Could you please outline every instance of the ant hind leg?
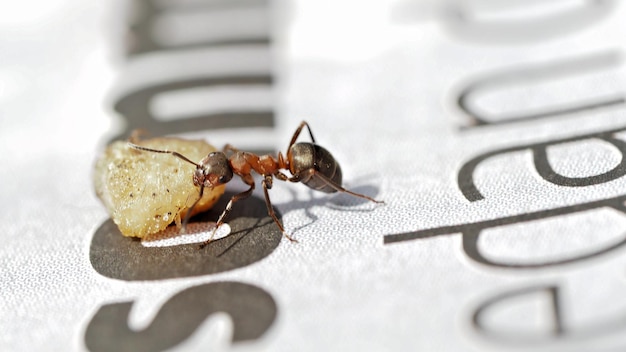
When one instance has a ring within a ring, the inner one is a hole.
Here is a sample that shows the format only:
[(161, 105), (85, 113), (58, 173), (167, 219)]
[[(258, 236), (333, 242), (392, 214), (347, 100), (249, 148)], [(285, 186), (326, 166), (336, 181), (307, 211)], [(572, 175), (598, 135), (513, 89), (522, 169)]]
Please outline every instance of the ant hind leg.
[(385, 204), (385, 201), (380, 201), (366, 195), (354, 192), (347, 189), (336, 183), (326, 176), (321, 173), (317, 171), (313, 170), (314, 175), (323, 181), (327, 185), (331, 187), (337, 191), (340, 192), (346, 193), (359, 198), (365, 199), (378, 204)]
[(289, 150), (290, 149), (292, 145), (294, 145), (302, 130), (305, 126), (306, 126), (310, 136), (312, 143), (316, 144), (315, 143), (315, 139), (314, 138), (310, 127), (306, 121), (302, 121), (299, 126), (294, 133), (291, 140), (287, 150)]

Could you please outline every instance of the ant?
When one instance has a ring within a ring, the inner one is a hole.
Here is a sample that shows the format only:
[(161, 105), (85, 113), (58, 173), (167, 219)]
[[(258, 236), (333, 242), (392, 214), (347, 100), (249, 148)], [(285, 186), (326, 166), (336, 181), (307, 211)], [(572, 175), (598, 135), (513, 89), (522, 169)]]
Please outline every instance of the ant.
[[(262, 184), (268, 213), (286, 238), (293, 242), (298, 242), (287, 234), (273, 209), (268, 192), (272, 187), (274, 177), (282, 181), (300, 182), (314, 190), (327, 193), (342, 192), (380, 204), (385, 203), (365, 195), (353, 192), (342, 187), (342, 173), (339, 164), (326, 149), (316, 144), (310, 127), (306, 121), (302, 121), (294, 133), (287, 149), (286, 159), (280, 151), (276, 159), (269, 154), (260, 156), (249, 152), (241, 151), (228, 144), (224, 147), (222, 152), (211, 152), (198, 163), (175, 151), (153, 149), (140, 146), (129, 142), (130, 147), (142, 151), (170, 154), (196, 166), (193, 178), (194, 185), (200, 187), (199, 196), (188, 211), (183, 223), (182, 231), (184, 232), (193, 209), (202, 198), (205, 187), (211, 188), (228, 183), (236, 173), (250, 189), (233, 196), (220, 216), (209, 239), (201, 244), (201, 249), (211, 242), (218, 228), (223, 224), (226, 217), (230, 212), (234, 203), (250, 196), (255, 188), (255, 182), (251, 173), (255, 172), (262, 176)], [(307, 127), (312, 143), (307, 142), (295, 143), (304, 127)], [(285, 175), (281, 170), (289, 170), (292, 176)], [(227, 152), (231, 153), (230, 157), (225, 156)]]

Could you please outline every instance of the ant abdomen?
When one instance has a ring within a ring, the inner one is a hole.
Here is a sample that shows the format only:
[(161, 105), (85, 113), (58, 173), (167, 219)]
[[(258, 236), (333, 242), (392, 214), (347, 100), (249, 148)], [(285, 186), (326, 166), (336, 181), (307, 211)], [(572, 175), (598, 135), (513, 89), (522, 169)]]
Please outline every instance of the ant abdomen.
[(315, 171), (325, 176), (337, 185), (342, 185), (342, 172), (340, 166), (329, 151), (319, 145), (311, 143), (297, 143), (290, 147), (288, 154), (290, 171), (294, 176), (298, 177), (300, 182), (312, 189), (327, 193), (332, 193), (337, 192), (337, 189), (330, 186), (327, 181), (323, 180)]

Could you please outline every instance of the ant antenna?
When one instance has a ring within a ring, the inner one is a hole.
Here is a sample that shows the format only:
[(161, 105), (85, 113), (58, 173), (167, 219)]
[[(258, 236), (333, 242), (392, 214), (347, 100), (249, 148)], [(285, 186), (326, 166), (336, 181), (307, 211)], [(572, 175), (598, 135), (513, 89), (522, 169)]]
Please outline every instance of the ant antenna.
[(189, 163), (194, 165), (200, 169), (201, 165), (189, 159), (183, 155), (175, 151), (163, 150), (154, 149), (141, 146), (135, 144), (130, 142), (128, 142), (128, 146), (135, 149), (145, 151), (153, 152), (157, 153), (170, 154), (183, 160)]

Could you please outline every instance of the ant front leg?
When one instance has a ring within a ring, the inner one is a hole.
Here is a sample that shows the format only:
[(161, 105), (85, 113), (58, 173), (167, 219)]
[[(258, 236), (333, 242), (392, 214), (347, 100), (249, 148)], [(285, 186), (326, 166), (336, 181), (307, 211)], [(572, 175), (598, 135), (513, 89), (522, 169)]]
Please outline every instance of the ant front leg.
[(272, 218), (285, 237), (292, 242), (299, 242), (293, 238), (286, 233), (283, 226), (280, 221), (277, 217), (275, 213), (270, 199), (268, 190), (272, 188), (273, 183), (273, 179), (271, 175), (265, 175), (262, 183), (263, 187), (266, 204), (268, 213)]
[(191, 215), (194, 209), (203, 197), (204, 191), (204, 185), (200, 185), (200, 189), (198, 197), (194, 202), (190, 208), (188, 208), (188, 209), (182, 224), (181, 233), (186, 233), (186, 227), (191, 217)]
[(245, 199), (251, 196), (255, 187), (254, 181), (251, 175), (246, 175), (246, 177), (242, 177), (245, 183), (251, 187), (245, 191), (235, 195), (231, 198), (226, 207), (218, 219), (215, 228), (208, 239), (199, 246), (200, 249), (204, 248), (207, 245), (212, 241), (216, 233), (220, 226), (224, 223), (224, 219), (227, 217), (231, 210), (234, 203), (240, 200)]

